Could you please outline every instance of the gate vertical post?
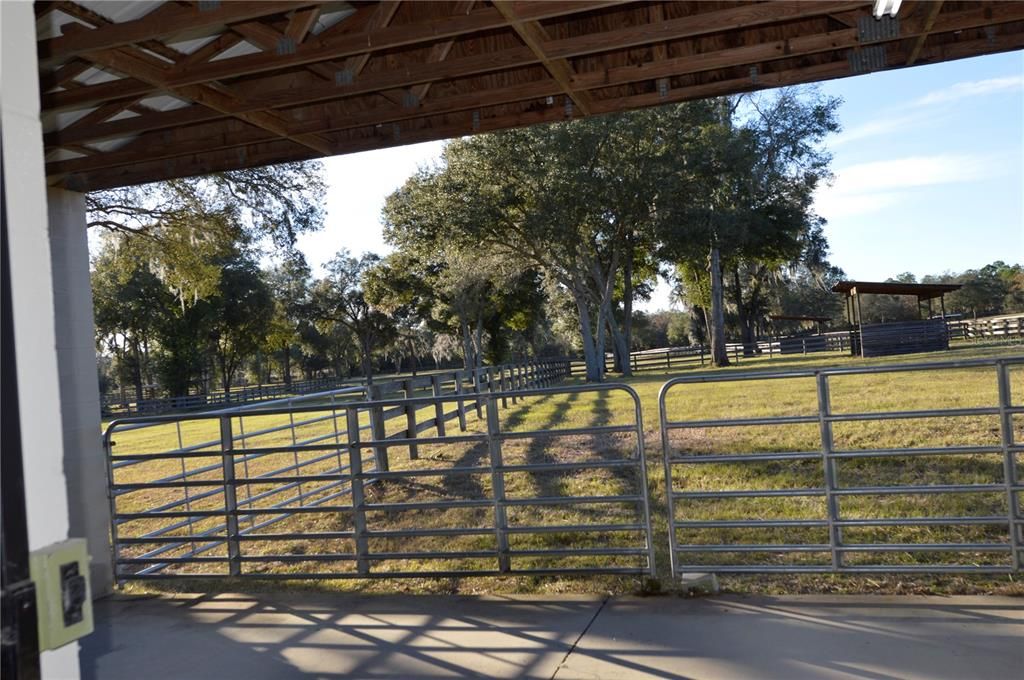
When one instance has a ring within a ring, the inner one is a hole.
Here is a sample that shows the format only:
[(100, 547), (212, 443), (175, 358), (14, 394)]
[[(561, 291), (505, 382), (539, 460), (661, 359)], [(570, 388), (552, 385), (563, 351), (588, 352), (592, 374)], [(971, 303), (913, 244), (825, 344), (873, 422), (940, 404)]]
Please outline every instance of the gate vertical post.
[(996, 366), (998, 385), (1001, 439), (1001, 445), (1004, 461), (1004, 481), (1007, 493), (1009, 532), (1012, 567), (1016, 570), (1024, 569), (1024, 553), (1022, 553), (1022, 544), (1024, 540), (1022, 536), (1021, 518), (1018, 512), (1014, 488), (1017, 484), (1016, 473), (1015, 455), (1013, 451), (1014, 441), (1012, 416), (1010, 410), (1012, 401), (1008, 365), (1000, 360)]
[(239, 530), (235, 481), (235, 472), (233, 452), (233, 441), (231, 415), (222, 415), (220, 419), (220, 429), (223, 478), (224, 488), (223, 492), (224, 498), (229, 572), (230, 576), (239, 576), (241, 572), (241, 557), (239, 539)]
[(673, 582), (678, 575), (678, 550), (677, 545), (674, 490), (672, 471), (673, 460), (669, 442), (666, 397), (671, 385), (671, 381), (662, 385), (658, 395), (658, 404), (660, 423), (660, 430), (665, 478), (665, 486), (669, 540), (670, 578)]
[(432, 393), (435, 399), (435, 426), (437, 431), (437, 435), (442, 437), (445, 436), (445, 423), (444, 402), (440, 400), (442, 393), (440, 374), (431, 375)]
[(842, 545), (841, 529), (837, 523), (840, 517), (839, 497), (834, 493), (837, 488), (836, 462), (833, 456), (833, 437), (832, 422), (828, 419), (831, 414), (830, 397), (827, 374), (817, 372), (815, 376), (817, 391), (819, 426), (822, 445), (822, 460), (825, 485), (824, 485), (828, 518), (828, 524), (832, 566), (834, 571), (842, 571), (843, 564), (842, 553), (838, 550)]
[[(404, 406), (407, 424), (406, 437), (410, 439), (415, 439), (417, 435), (416, 410), (416, 406), (407, 401)], [(403, 391), (406, 400), (413, 399), (415, 391), (413, 379), (406, 379), (403, 383)], [(415, 460), (419, 458), (418, 453), (418, 446), (415, 444), (409, 444), (408, 448), (410, 460)]]
[(494, 499), (494, 512), (497, 555), (499, 570), (504, 573), (510, 571), (510, 561), (507, 531), (507, 517), (505, 505), (505, 498), (501, 441), (499, 437), (500, 429), (497, 407), (496, 398), (490, 397), (487, 404), (487, 434), (492, 482), (492, 492)]
[[(386, 431), (383, 411), (383, 407), (378, 405), (370, 407), (370, 422), (372, 439), (376, 441), (382, 441), (386, 439)], [(380, 471), (389, 471), (388, 451), (386, 447), (382, 446), (375, 446), (374, 451), (376, 468)], [(380, 400), (382, 396), (380, 385), (370, 385), (367, 392), (371, 402), (376, 402)]]
[[(463, 433), (467, 430), (466, 413), (465, 401), (463, 399), (459, 399), (457, 403), (457, 410), (460, 429)], [(463, 383), (463, 372), (455, 371), (454, 376), (455, 390), (458, 395), (462, 395), (464, 392)]]
[(473, 392), (477, 395), (475, 406), (477, 414), (477, 418), (481, 420), (484, 418), (483, 409), (483, 401), (479, 398), (482, 391), (481, 381), (480, 368), (474, 367), (471, 372), (471, 376), (473, 388)]
[(368, 545), (366, 534), (364, 480), (363, 481), (362, 450), (360, 443), (360, 433), (358, 409), (349, 407), (346, 411), (346, 426), (348, 437), (348, 444), (350, 483), (352, 494), (352, 502), (353, 524), (357, 571), (364, 575), (369, 572)]

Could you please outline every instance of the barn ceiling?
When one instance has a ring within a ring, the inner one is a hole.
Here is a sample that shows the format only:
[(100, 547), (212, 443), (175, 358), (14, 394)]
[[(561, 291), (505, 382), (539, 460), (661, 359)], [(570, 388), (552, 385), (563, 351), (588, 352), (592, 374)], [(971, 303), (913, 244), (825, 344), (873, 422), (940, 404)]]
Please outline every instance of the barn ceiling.
[(49, 183), (75, 190), (92, 190), (280, 162), (302, 160), (646, 107), (667, 103), (817, 81), (1024, 48), (1024, 2), (904, 2), (896, 18), (874, 19), (871, 2), (814, 1), (776, 2), (627, 2), (602, 0), (374, 2), (226, 1), (171, 2), (82, 0), (75, 2), (36, 2), (41, 91)]

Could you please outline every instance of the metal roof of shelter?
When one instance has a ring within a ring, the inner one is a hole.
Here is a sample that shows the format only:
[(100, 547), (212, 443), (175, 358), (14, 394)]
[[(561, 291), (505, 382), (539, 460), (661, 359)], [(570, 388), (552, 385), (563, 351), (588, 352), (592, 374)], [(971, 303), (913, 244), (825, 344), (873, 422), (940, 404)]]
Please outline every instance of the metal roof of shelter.
[(959, 290), (962, 286), (958, 284), (926, 284), (891, 282), (841, 281), (831, 288), (833, 292), (843, 293), (849, 296), (865, 294), (882, 294), (915, 296), (920, 300), (939, 298), (947, 293)]
[(897, 17), (873, 18), (871, 2), (819, 1), (753, 2), (624, 2), (620, 0), (485, 0), (338, 2), (292, 0), (171, 2), (82, 0), (35, 3), (48, 180), (51, 185), (84, 191), (395, 146), (528, 125), (1008, 51), (1024, 47), (1024, 2), (905, 2)]

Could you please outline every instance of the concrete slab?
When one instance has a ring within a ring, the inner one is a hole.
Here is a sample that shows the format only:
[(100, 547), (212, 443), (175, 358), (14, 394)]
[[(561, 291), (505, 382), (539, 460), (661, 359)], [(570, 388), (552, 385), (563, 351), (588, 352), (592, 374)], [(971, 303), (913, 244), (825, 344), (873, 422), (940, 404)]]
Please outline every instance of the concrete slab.
[(288, 593), (282, 594), (181, 596), (172, 598), (109, 598), (96, 603), (96, 632), (82, 642), (83, 679), (109, 680), (145, 678), (149, 680), (205, 679), (280, 680), (288, 678), (437, 678), (442, 677), (551, 678), (603, 602), (598, 596), (542, 597), (361, 596), (321, 593)]
[(367, 596), (321, 593), (277, 593), (248, 595), (204, 595), (161, 598), (111, 598), (96, 603), (97, 631), (82, 642), (83, 679), (284, 680), (290, 678), (440, 678), (444, 677), (666, 679), (851, 678), (862, 680), (973, 678), (1000, 680), (1024, 677), (1024, 599), (988, 597), (769, 597), (647, 598), (553, 597)]
[(577, 678), (747, 679), (754, 678), (841, 678), (865, 680), (956, 679), (979, 678), (997, 680), (1024, 678), (1024, 599), (989, 597), (843, 597), (797, 596), (746, 598), (724, 596), (689, 600), (674, 598), (621, 598), (609, 601), (554, 677), (558, 680)]

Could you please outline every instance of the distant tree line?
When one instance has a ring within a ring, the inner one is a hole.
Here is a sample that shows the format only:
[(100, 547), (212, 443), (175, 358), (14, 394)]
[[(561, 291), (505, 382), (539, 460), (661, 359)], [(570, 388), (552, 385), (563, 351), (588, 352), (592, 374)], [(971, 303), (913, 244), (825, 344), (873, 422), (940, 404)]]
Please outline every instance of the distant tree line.
[[(904, 273), (887, 280), (906, 283), (952, 283), (961, 285), (961, 289), (947, 294), (944, 303), (946, 313), (968, 319), (1005, 314), (1024, 313), (1024, 266), (997, 261), (978, 269), (971, 269), (960, 273), (946, 272), (940, 274), (923, 276), (919, 281), (913, 273)], [(860, 305), (864, 321), (875, 322), (895, 321), (920, 318), (916, 298), (905, 296), (879, 295), (864, 295)], [(940, 311), (937, 300), (932, 306), (932, 313), (937, 316)]]
[[(326, 188), (320, 163), (296, 163), (90, 194), (90, 225), (106, 230), (94, 258), (93, 285), (97, 338), (103, 380), (142, 397), (147, 384), (169, 395), (233, 388), (239, 384), (321, 377), (373, 376), (385, 370), (412, 371), (456, 361), (469, 368), (531, 356), (583, 354), (589, 380), (602, 380), (607, 352), (614, 356), (616, 370), (628, 375), (630, 350), (705, 343), (716, 365), (726, 365), (726, 338), (757, 352), (756, 340), (768, 333), (801, 332), (800, 324), (769, 324), (770, 314), (826, 316), (842, 321), (843, 300), (829, 289), (845, 274), (830, 264), (822, 219), (813, 212), (813, 193), (831, 177), (824, 139), (837, 129), (837, 101), (807, 88), (694, 102), (452, 140), (437, 163), (414, 174), (385, 201), (382, 218), (391, 255), (353, 254), (343, 248), (316, 274), (295, 247), (297, 235), (321, 228)], [(999, 262), (977, 271), (926, 278), (962, 282), (964, 289), (948, 298), (947, 312), (976, 316), (1020, 310), (1024, 299), (1021, 268)], [(641, 313), (633, 305), (649, 299), (660, 274), (671, 281), (681, 311)], [(888, 319), (911, 313), (906, 301), (878, 296), (865, 307), (865, 317)]]

